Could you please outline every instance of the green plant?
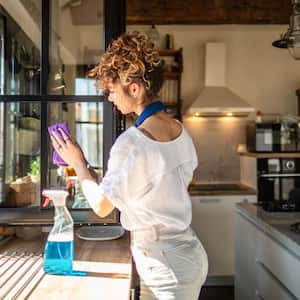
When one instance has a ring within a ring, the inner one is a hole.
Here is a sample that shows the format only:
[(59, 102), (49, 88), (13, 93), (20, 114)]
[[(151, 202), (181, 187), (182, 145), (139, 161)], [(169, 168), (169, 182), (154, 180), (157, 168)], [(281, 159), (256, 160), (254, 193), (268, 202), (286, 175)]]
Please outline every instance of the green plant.
[(30, 172), (27, 174), (30, 176), (40, 176), (40, 157), (37, 158), (31, 161), (30, 166)]

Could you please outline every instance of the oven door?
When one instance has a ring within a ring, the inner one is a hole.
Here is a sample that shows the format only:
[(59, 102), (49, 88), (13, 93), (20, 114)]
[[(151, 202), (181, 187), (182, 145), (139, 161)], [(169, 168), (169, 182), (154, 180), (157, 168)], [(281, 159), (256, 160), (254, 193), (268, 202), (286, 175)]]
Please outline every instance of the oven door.
[(261, 204), (264, 209), (268, 211), (300, 211), (300, 173), (292, 173), (290, 174), (263, 174), (258, 177), (258, 200)]

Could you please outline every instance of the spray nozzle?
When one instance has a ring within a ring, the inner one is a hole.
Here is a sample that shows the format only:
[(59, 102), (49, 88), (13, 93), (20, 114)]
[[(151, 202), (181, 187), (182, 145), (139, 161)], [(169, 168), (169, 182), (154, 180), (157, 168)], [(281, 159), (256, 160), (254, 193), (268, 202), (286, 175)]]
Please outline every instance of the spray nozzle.
[(48, 206), (50, 202), (50, 198), (45, 196), (44, 197), (44, 201), (42, 205), (43, 208), (49, 207)]
[(64, 190), (43, 190), (42, 195), (45, 199), (44, 204), (43, 202), (43, 207), (47, 207), (49, 204), (51, 199), (53, 202), (54, 206), (63, 206), (65, 205), (65, 201), (68, 195), (68, 192)]

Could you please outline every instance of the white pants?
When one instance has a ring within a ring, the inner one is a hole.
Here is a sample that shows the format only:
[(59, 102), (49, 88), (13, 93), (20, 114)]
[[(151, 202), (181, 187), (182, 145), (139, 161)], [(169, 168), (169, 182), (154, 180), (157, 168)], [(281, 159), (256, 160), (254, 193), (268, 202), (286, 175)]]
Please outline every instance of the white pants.
[(208, 261), (206, 253), (201, 243), (195, 234), (190, 228), (180, 233), (167, 233), (162, 230), (152, 228), (149, 230), (132, 233), (132, 238), (131, 249), (141, 283), (140, 296), (140, 300), (151, 300), (155, 299), (164, 300), (197, 300), (200, 293), (201, 287), (205, 281), (208, 270)]

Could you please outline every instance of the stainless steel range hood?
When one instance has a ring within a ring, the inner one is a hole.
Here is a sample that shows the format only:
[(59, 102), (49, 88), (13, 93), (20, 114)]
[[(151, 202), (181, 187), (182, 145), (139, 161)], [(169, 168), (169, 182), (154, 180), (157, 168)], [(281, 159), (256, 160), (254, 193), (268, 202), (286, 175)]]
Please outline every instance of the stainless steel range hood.
[(229, 89), (226, 85), (226, 47), (224, 43), (206, 43), (205, 54), (205, 85), (196, 99), (188, 109), (188, 113), (197, 116), (219, 116), (230, 115), (247, 116), (250, 112), (254, 112), (256, 110), (239, 96)]

